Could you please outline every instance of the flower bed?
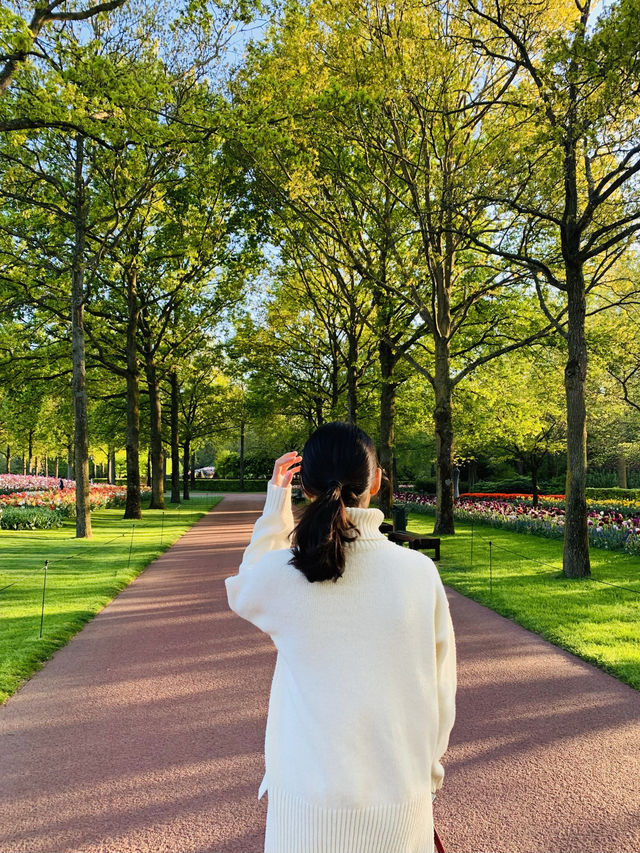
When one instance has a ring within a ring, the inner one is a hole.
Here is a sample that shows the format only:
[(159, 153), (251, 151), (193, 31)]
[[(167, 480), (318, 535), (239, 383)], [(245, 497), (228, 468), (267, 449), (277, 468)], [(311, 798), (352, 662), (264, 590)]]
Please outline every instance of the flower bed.
[[(542, 505), (536, 508), (525, 502), (514, 502), (503, 500), (502, 496), (489, 499), (485, 494), (481, 500), (465, 495), (456, 500), (454, 515), (456, 519), (538, 535), (561, 539), (564, 534), (564, 508), (554, 505)], [(636, 506), (626, 513), (617, 510), (591, 507), (588, 514), (589, 537), (591, 546), (611, 550), (622, 550), (632, 554), (640, 554), (640, 512)], [(435, 512), (435, 498), (412, 493), (394, 494), (394, 500), (408, 505), (415, 511), (429, 513)]]
[[(60, 478), (31, 475), (0, 474), (0, 495), (5, 494), (10, 494), (15, 492), (38, 491), (45, 491), (59, 488)], [(75, 481), (63, 479), (63, 483), (65, 488), (75, 487)]]
[[(624, 517), (640, 516), (640, 500), (632, 498), (591, 498), (587, 497), (586, 502), (590, 509), (598, 512), (602, 515), (620, 514)], [(533, 494), (522, 494), (516, 495), (500, 493), (462, 493), (459, 500), (465, 500), (470, 498), (483, 500), (497, 499), (504, 503), (509, 503), (518, 505), (531, 506), (533, 501)], [(541, 506), (561, 508), (564, 504), (565, 495), (539, 495), (539, 502)]]
[[(515, 499), (523, 498), (532, 499), (532, 493), (490, 493), (479, 492), (475, 493), (463, 493), (459, 496), (462, 498), (470, 497), (479, 498), (492, 498)], [(539, 497), (543, 498), (560, 500), (564, 500), (564, 494), (554, 495), (544, 495), (540, 494)]]
[[(15, 491), (9, 494), (0, 494), (0, 509), (6, 507), (29, 508), (37, 508), (55, 511), (66, 517), (74, 514), (76, 497), (75, 484), (62, 489), (56, 488), (49, 488), (45, 490), (33, 490)], [(126, 498), (126, 487), (103, 484), (92, 484), (90, 488), (89, 501), (91, 509), (116, 507), (124, 505)], [(145, 494), (151, 491), (148, 486), (141, 486), (141, 493)]]

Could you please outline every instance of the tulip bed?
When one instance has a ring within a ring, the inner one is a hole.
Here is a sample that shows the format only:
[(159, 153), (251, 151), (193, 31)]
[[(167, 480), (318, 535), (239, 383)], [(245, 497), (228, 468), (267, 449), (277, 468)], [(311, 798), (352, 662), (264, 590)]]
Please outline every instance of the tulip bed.
[[(564, 496), (542, 496), (538, 508), (532, 507), (532, 495), (465, 494), (455, 501), (454, 516), (457, 520), (487, 525), (496, 528), (502, 528), (519, 533), (527, 533), (554, 539), (563, 538), (565, 509), (560, 504), (564, 502)], [(620, 551), (634, 555), (640, 555), (640, 507), (636, 501), (587, 501), (589, 509), (588, 518), (590, 544), (594, 547), (607, 550)], [(394, 501), (407, 504), (411, 510), (428, 514), (435, 513), (435, 497), (404, 492), (394, 495)]]
[[(59, 488), (60, 478), (54, 477), (48, 477), (33, 475), (5, 474), (0, 474), (0, 495), (9, 494), (17, 492), (36, 491), (45, 491)], [(72, 480), (62, 479), (65, 488), (75, 487), (75, 482)]]
[[(76, 495), (74, 481), (63, 481), (65, 488), (59, 489), (59, 479), (46, 477), (8, 475), (0, 475), (0, 529), (37, 529), (59, 527), (65, 519), (74, 516)], [(120, 507), (124, 505), (126, 498), (126, 487), (104, 484), (91, 484), (89, 500), (91, 510)], [(141, 486), (141, 492), (144, 496), (150, 492), (150, 487)]]

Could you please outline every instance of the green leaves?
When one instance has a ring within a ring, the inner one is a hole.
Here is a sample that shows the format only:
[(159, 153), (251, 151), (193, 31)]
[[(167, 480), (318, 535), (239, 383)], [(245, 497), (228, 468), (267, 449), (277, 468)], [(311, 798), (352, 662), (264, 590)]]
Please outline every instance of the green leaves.
[(0, 8), (0, 53), (4, 56), (11, 56), (29, 51), (33, 42), (33, 36), (25, 20), (6, 6), (2, 5)]

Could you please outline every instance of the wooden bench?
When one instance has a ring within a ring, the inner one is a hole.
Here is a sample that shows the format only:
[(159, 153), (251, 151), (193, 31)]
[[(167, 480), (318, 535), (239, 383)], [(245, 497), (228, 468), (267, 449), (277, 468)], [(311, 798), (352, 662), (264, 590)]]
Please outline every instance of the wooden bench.
[(400, 532), (391, 530), (388, 534), (389, 541), (402, 545), (406, 542), (412, 550), (432, 549), (435, 551), (434, 560), (440, 560), (440, 538), (434, 537), (429, 537), (407, 531)]

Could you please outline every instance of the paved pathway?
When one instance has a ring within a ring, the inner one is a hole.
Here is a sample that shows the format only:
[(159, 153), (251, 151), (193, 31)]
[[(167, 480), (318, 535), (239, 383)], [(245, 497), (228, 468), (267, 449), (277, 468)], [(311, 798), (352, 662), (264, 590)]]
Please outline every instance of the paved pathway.
[[(274, 657), (269, 639), (227, 609), (223, 579), (235, 571), (265, 497), (261, 495), (230, 495), (160, 558), (63, 649), (0, 710), (0, 850), (65, 852), (194, 851), (213, 853), (257, 853), (262, 850), (266, 797), (257, 802), (267, 702)], [(640, 694), (461, 596), (450, 593), (459, 657), (458, 717), (446, 763), (446, 784), (436, 803), (436, 820), (448, 852), (563, 853), (637, 853), (640, 849)]]

